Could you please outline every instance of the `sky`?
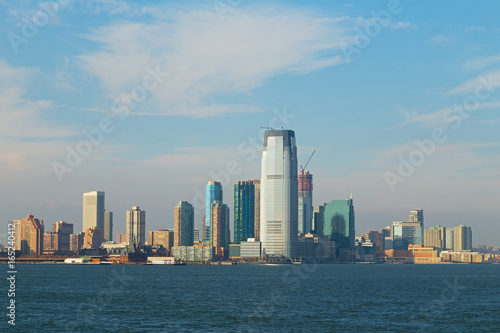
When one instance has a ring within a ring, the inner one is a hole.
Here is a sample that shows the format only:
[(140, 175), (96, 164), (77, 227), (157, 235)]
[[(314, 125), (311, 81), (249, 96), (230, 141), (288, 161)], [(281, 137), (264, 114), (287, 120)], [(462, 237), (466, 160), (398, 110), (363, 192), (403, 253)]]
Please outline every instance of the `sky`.
[(146, 230), (173, 228), (174, 206), (183, 199), (195, 205), (195, 226), (201, 227), (206, 182), (220, 180), (224, 186), (224, 201), (232, 208), (234, 182), (260, 177), (260, 162), (264, 127), (292, 129), (296, 133), (299, 163), (304, 164), (315, 149), (316, 153), (306, 168), (314, 175), (314, 206), (349, 197), (353, 190), (356, 216), (356, 234), (380, 229), (396, 221), (406, 221), (411, 210), (423, 208), (426, 228), (439, 224), (448, 227), (464, 224), (472, 227), (474, 245), (500, 246), (499, 208), (500, 188), (500, 21), (491, 13), (500, 11), (500, 2), (484, 1), (481, 6), (465, 1), (418, 2), (414, 1), (255, 1), (233, 0), (209, 1), (96, 1), (54, 0), (45, 2), (0, 0), (0, 215), (5, 227), (0, 233), (0, 243), (5, 241), (8, 221), (32, 215), (43, 220), (47, 231), (55, 221), (73, 222), (76, 233), (82, 230), (82, 193), (95, 190), (105, 191), (105, 207), (114, 213), (114, 234), (125, 232), (125, 211), (136, 205), (146, 211)]

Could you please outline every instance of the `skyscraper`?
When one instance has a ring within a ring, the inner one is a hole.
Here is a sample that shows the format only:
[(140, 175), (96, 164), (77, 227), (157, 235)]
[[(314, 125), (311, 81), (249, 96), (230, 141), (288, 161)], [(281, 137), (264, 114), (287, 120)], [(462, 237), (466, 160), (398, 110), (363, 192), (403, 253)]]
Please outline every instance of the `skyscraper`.
[(194, 235), (193, 240), (196, 242), (200, 240), (199, 237), (199, 230), (198, 228), (194, 228)]
[(100, 247), (103, 241), (103, 234), (102, 230), (96, 227), (91, 227), (93, 228), (89, 228), (85, 231), (84, 238), (83, 249), (96, 249)]
[(104, 230), (103, 228), (104, 236), (104, 241), (112, 241), (113, 223), (113, 212), (111, 212), (107, 210), (105, 210), (104, 215)]
[(471, 227), (466, 227), (466, 226), (462, 224), (457, 227), (453, 228), (454, 241), (453, 246), (453, 252), (457, 252), (465, 250), (471, 250), (472, 248), (472, 234)]
[(255, 212), (255, 187), (253, 183), (249, 181), (238, 181), (234, 186), (234, 243), (239, 244), (243, 241), (245, 241), (249, 238), (254, 238), (254, 224), (255, 220), (254, 216)]
[(216, 256), (221, 256), (223, 255), (228, 256), (229, 252), (230, 235), (229, 226), (229, 208), (227, 205), (217, 201), (211, 204), (211, 232), (212, 230), (211, 239), (212, 245), (215, 249)]
[(101, 191), (91, 191), (83, 194), (83, 233), (89, 228), (96, 227), (103, 231), (104, 229), (104, 215), (105, 197), (105, 193)]
[(174, 209), (174, 246), (194, 246), (194, 210), (193, 205), (186, 201), (180, 201)]
[(324, 208), (319, 207), (315, 213), (315, 223), (316, 233), (325, 237), (332, 241), (334, 241), (339, 248), (355, 248), (355, 215), (352, 196), (351, 197), (344, 200), (333, 200), (323, 206)]
[(214, 202), (218, 202), (223, 203), (223, 191), (222, 186), (220, 182), (213, 181), (209, 181), (206, 187), (206, 204), (205, 225), (205, 229), (204, 233), (206, 241), (210, 241), (212, 232), (211, 231), (211, 207)]
[(73, 224), (69, 223), (67, 223), (64, 221), (60, 221), (53, 223), (53, 233), (58, 235), (57, 244), (57, 250), (69, 250), (70, 248), (70, 236), (73, 232)]
[(131, 210), (127, 211), (126, 218), (126, 241), (131, 245), (141, 245), (145, 244), (145, 211), (141, 210), (139, 206), (133, 206)]
[(431, 227), (428, 229), (424, 230), (424, 247), (434, 247), (442, 249), (446, 249), (446, 233), (445, 228), (439, 225), (434, 226), (436, 227)]
[(419, 222), (423, 223), (424, 221), (423, 209), (416, 209), (412, 211), (411, 212), (409, 216), (409, 222)]
[(256, 240), (260, 240), (260, 212), (261, 194), (260, 196), (261, 190), (261, 180), (259, 179), (250, 179), (252, 180), (248, 180), (254, 185), (254, 199), (255, 197), (254, 204), (254, 236)]
[(260, 232), (263, 253), (268, 256), (291, 258), (297, 256), (298, 236), (298, 187), (297, 152), (295, 134), (292, 130), (273, 130), (265, 131), (261, 165), (261, 200), (260, 211), (261, 215)]
[(313, 188), (313, 176), (307, 171), (301, 169), (298, 177), (298, 186), (299, 190), (298, 197), (298, 233), (308, 233), (312, 231), (313, 209), (314, 211), (312, 194)]
[(15, 249), (21, 251), (21, 254), (32, 255), (41, 255), (43, 251), (44, 229), (43, 220), (36, 219), (33, 215), (28, 215), (27, 217), (21, 220), (14, 220), (13, 222), (15, 226)]
[(445, 228), (446, 237), (446, 241), (445, 244), (446, 250), (453, 250), (454, 246), (454, 240), (453, 227), (451, 228)]

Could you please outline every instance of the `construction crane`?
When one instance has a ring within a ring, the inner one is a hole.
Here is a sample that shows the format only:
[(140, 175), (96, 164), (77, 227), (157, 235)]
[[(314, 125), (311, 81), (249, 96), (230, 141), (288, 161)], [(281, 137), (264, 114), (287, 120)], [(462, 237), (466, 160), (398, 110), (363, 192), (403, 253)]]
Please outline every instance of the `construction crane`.
[(314, 150), (304, 166), (300, 165), (301, 171), (305, 171), (306, 168), (312, 158), (316, 151), (317, 150)]

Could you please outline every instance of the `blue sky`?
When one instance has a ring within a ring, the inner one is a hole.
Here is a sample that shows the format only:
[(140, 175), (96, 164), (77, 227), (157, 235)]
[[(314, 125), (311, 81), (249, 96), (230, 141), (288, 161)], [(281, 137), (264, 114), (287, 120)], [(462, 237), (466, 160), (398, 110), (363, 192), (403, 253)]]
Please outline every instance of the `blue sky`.
[[(197, 204), (207, 181), (220, 177), (225, 185), (225, 202), (232, 206), (232, 186), (236, 181), (260, 177), (261, 127), (272, 126), (295, 129), (301, 163), (318, 149), (308, 168), (314, 176), (314, 205), (345, 198), (353, 189), (356, 214), (356, 233), (383, 228), (395, 220), (406, 220), (411, 209), (424, 208), (426, 227), (466, 225), (473, 227), (473, 243), (500, 246), (497, 208), (500, 195), (500, 42), (500, 25), (492, 13), (500, 11), (500, 3), (485, 0), (480, 6), (464, 1), (444, 1), (432, 4), (413, 1), (373, 1), (369, 2), (291, 1), (47, 1), (43, 7), (34, 1), (0, 1), (0, 101), (2, 116), (0, 127), (0, 196), (2, 220), (7, 221), (31, 214), (44, 220), (47, 230), (54, 221), (63, 220), (74, 223), (77, 231), (81, 229), (82, 193), (93, 190), (106, 191), (106, 208), (114, 212), (116, 233), (125, 231), (125, 211), (136, 204), (146, 211), (148, 230), (173, 227), (173, 208), (180, 199)], [(89, 146), (84, 131), (101, 131), (102, 136), (73, 167), (66, 164), (67, 151)], [(201, 227), (202, 207), (196, 213), (196, 225)], [(134, 108), (123, 103), (132, 97), (138, 100)], [(109, 130), (105, 133), (98, 127), (103, 120)]]

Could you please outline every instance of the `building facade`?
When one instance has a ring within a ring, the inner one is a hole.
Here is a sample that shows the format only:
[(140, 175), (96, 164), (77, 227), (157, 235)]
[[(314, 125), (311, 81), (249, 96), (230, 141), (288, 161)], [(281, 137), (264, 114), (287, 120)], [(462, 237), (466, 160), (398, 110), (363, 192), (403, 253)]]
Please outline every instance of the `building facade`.
[(69, 250), (70, 248), (70, 235), (73, 234), (73, 224), (69, 223), (67, 223), (64, 221), (59, 221), (54, 223), (53, 224), (53, 228), (52, 232), (58, 235), (57, 248), (57, 250)]
[(355, 248), (355, 215), (352, 197), (344, 200), (333, 200), (329, 203), (324, 204), (323, 209), (318, 209), (315, 221), (315, 227), (319, 230), (315, 232), (331, 241), (334, 241), (339, 248)]
[(152, 231), (148, 232), (148, 244), (154, 246), (162, 246), (166, 249), (170, 251), (171, 249), (174, 245), (174, 230), (165, 229), (161, 229), (157, 231)]
[(260, 217), (261, 189), (261, 180), (259, 179), (252, 179), (250, 180), (249, 180), (254, 186), (254, 235), (255, 239), (260, 239)]
[(394, 221), (391, 228), (392, 240), (393, 250), (408, 250), (409, 244), (418, 245), (423, 245), (424, 234), (423, 229), (423, 222), (418, 222)]
[(209, 181), (206, 187), (206, 209), (204, 221), (205, 222), (204, 229), (205, 227), (204, 234), (204, 240), (209, 243), (211, 240), (212, 231), (211, 230), (211, 224), (212, 220), (211, 216), (212, 204), (215, 202), (223, 203), (223, 191), (221, 183), (216, 181)]
[(104, 215), (104, 224), (103, 228), (104, 238), (105, 241), (112, 241), (113, 239), (112, 234), (113, 236), (113, 212), (111, 212), (107, 210), (105, 210)]
[(73, 251), (79, 251), (83, 248), (84, 238), (85, 234), (82, 232), (83, 233), (75, 234), (71, 234), (70, 237), (70, 250)]
[(423, 209), (416, 209), (412, 211), (411, 212), (409, 216), (409, 222), (419, 222), (424, 223), (424, 220)]
[(215, 248), (215, 252), (218, 257), (224, 256), (225, 254), (229, 252), (230, 235), (229, 226), (229, 207), (225, 204), (218, 202), (212, 203), (211, 216), (212, 221), (211, 226), (212, 233), (211, 237), (212, 247)]
[(120, 233), (116, 235), (116, 243), (118, 244), (122, 243), (126, 243), (127, 242), (127, 238), (125, 233)]
[(454, 252), (458, 252), (466, 250), (472, 250), (472, 234), (471, 227), (466, 227), (466, 226), (462, 224), (457, 227), (453, 228), (454, 239), (453, 250)]
[(298, 197), (298, 232), (302, 234), (310, 233), (312, 229), (313, 211), (314, 211), (313, 202), (313, 175), (308, 172), (301, 169), (298, 178), (298, 186), (299, 190)]
[(20, 250), (21, 254), (30, 255), (40, 255), (43, 253), (44, 229), (43, 220), (36, 219), (33, 215), (28, 215), (27, 217), (21, 220), (14, 220), (13, 222), (15, 226), (15, 246), (16, 250)]
[(424, 230), (424, 242), (423, 246), (426, 247), (434, 247), (440, 249), (445, 249), (446, 247), (446, 228), (443, 227), (439, 225), (434, 226), (436, 227), (431, 227), (428, 229)]
[(194, 246), (194, 210), (193, 205), (186, 201), (181, 201), (174, 209), (174, 246)]
[(101, 245), (103, 241), (103, 234), (102, 230), (96, 227), (91, 227), (93, 228), (88, 228), (85, 232), (84, 236), (83, 249), (98, 249)]
[(263, 252), (266, 256), (292, 258), (297, 256), (298, 238), (298, 182), (297, 153), (295, 133), (290, 130), (266, 130), (264, 138), (261, 166), (260, 238)]
[(83, 194), (83, 227), (82, 231), (85, 232), (89, 228), (96, 227), (100, 229), (101, 231), (104, 230), (105, 193), (101, 191), (92, 191)]
[(146, 213), (144, 210), (140, 210), (140, 206), (133, 206), (131, 210), (127, 211), (126, 220), (126, 241), (130, 245), (145, 245), (145, 235)]
[(249, 238), (254, 238), (255, 222), (255, 187), (253, 183), (249, 181), (238, 181), (234, 186), (234, 243), (239, 244)]

